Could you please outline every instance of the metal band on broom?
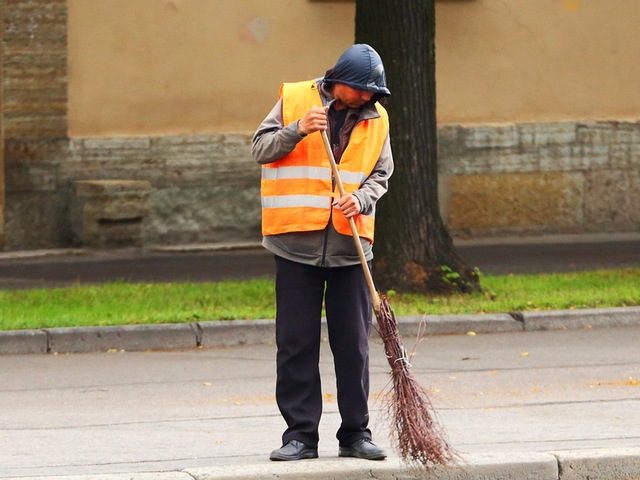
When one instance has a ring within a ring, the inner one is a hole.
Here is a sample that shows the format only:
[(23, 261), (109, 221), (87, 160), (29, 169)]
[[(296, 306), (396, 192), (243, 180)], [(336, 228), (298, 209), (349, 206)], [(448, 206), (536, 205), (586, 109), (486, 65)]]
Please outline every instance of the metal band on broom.
[[(425, 467), (448, 464), (454, 460), (455, 454), (447, 441), (445, 431), (436, 419), (428, 391), (417, 382), (409, 369), (409, 361), (399, 335), (396, 319), (386, 297), (377, 292), (367, 263), (354, 220), (350, 217), (349, 224), (371, 294), (373, 307), (386, 354), (391, 370), (393, 388), (392, 397), (389, 403), (393, 429), (396, 433), (399, 453), (404, 461), (418, 463)], [(326, 131), (320, 131), (340, 195), (344, 197), (345, 193)]]

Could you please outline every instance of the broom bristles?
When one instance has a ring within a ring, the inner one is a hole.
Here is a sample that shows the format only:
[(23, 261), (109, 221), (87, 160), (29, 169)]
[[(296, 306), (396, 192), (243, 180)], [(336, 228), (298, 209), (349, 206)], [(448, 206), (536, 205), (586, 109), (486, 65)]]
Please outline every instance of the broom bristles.
[(382, 295), (379, 310), (375, 312), (386, 355), (390, 364), (393, 387), (393, 394), (389, 401), (392, 418), (392, 427), (397, 436), (399, 453), (403, 460), (420, 464), (426, 467), (451, 463), (455, 458), (455, 454), (449, 444), (444, 429), (439, 423), (432, 405), (429, 394), (415, 379), (410, 370), (408, 358), (399, 336), (396, 319), (386, 297)]

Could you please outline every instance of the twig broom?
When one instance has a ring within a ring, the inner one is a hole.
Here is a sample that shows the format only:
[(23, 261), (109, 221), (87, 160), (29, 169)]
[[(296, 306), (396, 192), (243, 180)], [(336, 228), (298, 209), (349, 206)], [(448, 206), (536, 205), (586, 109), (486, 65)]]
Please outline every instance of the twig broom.
[[(393, 429), (397, 437), (398, 449), (401, 457), (404, 461), (418, 463), (425, 467), (447, 464), (454, 460), (455, 455), (446, 438), (445, 431), (436, 419), (428, 391), (417, 382), (409, 369), (409, 360), (399, 335), (396, 318), (385, 295), (380, 295), (376, 289), (367, 263), (354, 220), (350, 217), (349, 224), (372, 298), (373, 307), (386, 354), (391, 370), (393, 390), (389, 405)], [(344, 196), (345, 192), (327, 135), (326, 131), (321, 131), (323, 141), (340, 195)]]

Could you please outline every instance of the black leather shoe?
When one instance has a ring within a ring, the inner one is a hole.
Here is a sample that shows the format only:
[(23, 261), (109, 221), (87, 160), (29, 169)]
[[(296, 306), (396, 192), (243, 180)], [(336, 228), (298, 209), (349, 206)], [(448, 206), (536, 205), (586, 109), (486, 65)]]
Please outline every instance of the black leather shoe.
[(318, 458), (318, 453), (317, 448), (313, 448), (297, 440), (290, 440), (280, 448), (273, 451), (270, 456), (270, 460), (275, 461), (291, 461), (314, 458)]
[(383, 449), (374, 444), (370, 438), (363, 438), (356, 441), (348, 447), (339, 447), (339, 457), (352, 457), (371, 460), (382, 460), (386, 458), (386, 455)]

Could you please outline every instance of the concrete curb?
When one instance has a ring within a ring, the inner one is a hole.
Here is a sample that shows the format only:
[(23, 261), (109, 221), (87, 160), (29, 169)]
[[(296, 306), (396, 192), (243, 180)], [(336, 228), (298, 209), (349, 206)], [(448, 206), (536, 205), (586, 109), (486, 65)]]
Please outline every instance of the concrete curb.
[(469, 332), (480, 333), (497, 333), (523, 331), (523, 324), (508, 314), (467, 314), (465, 315), (450, 315), (416, 316), (398, 317), (397, 321), (399, 333), (405, 337), (416, 337), (421, 334), (434, 335), (465, 334)]
[[(194, 348), (260, 344), (269, 344), (274, 342), (275, 325), (273, 320), (232, 320), (176, 324), (134, 325), (99, 327), (75, 327), (28, 330), (0, 331), (0, 354), (73, 353), (116, 350), (133, 351), (186, 349)], [(608, 328), (624, 326), (640, 325), (640, 307), (622, 307), (617, 308), (526, 312), (507, 314), (494, 314), (398, 317), (398, 329), (403, 338), (416, 338), (420, 335), (439, 335), (475, 333), (481, 334), (543, 330), (565, 330), (591, 328)], [(323, 335), (326, 336), (326, 325), (323, 325)], [(378, 335), (373, 331), (372, 336)]]
[(559, 467), (559, 479), (564, 480), (576, 480), (601, 478), (612, 479), (640, 479), (640, 449), (619, 449), (595, 450), (576, 450), (556, 453)]
[(552, 455), (537, 453), (523, 453), (503, 455), (479, 454), (465, 456), (460, 464), (444, 467), (438, 467), (428, 471), (402, 463), (399, 459), (395, 458), (382, 462), (373, 462), (365, 460), (353, 459), (328, 460), (322, 459), (306, 462), (264, 463), (253, 465), (214, 468), (188, 469), (183, 470), (197, 480), (234, 480), (247, 479), (254, 480), (272, 478), (287, 480), (311, 479), (320, 480), (361, 480), (365, 479), (390, 480), (417, 478), (428, 480), (463, 480), (515, 478), (519, 480), (558, 480), (558, 466), (556, 458)]
[(538, 330), (548, 330), (571, 329), (613, 327), (624, 326), (637, 325), (640, 318), (640, 307), (627, 307), (623, 308), (583, 309), (574, 310), (552, 311), (522, 312), (517, 315), (521, 317), (525, 330), (529, 331)]
[(195, 348), (197, 344), (197, 328), (192, 324), (186, 323), (184, 324), (145, 325), (130, 325), (106, 327), (76, 327), (47, 329), (48, 345), (47, 350), (51, 352), (78, 352), (105, 351), (115, 349), (129, 351), (152, 350), (166, 350)]
[(48, 353), (48, 345), (47, 332), (43, 330), (15, 330), (13, 331), (0, 331), (0, 354), (27, 354)]
[[(579, 450), (551, 452), (493, 453), (463, 455), (459, 463), (450, 466), (434, 468), (428, 471), (403, 463), (397, 458), (390, 458), (383, 462), (374, 462), (356, 459), (321, 459), (298, 462), (265, 462), (243, 465), (230, 465), (206, 468), (188, 468), (181, 471), (120, 474), (97, 474), (41, 477), (20, 477), (21, 480), (212, 480), (260, 480), (277, 478), (283, 480), (313, 479), (320, 480), (393, 480), (419, 478), (426, 480), (475, 480), (479, 478), (487, 480), (517, 479), (522, 480), (583, 480), (591, 478), (618, 480), (630, 480), (640, 478), (640, 448), (632, 449), (618, 449)], [(5, 477), (0, 480), (16, 480), (16, 477)]]

